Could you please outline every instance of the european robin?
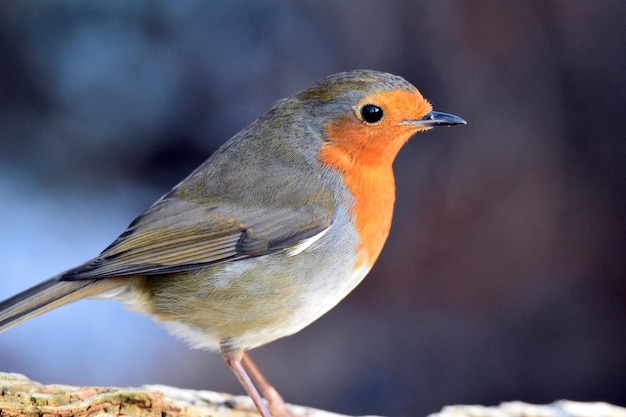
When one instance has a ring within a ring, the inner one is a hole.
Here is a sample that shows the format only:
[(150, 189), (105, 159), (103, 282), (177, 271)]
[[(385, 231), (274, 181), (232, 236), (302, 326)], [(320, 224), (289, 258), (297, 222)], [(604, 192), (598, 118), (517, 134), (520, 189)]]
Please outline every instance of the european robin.
[[(0, 303), (0, 331), (70, 302), (89, 297), (121, 299), (134, 310), (151, 315), (195, 348), (220, 349), (226, 362), (246, 390), (263, 417), (290, 415), (283, 401), (258, 370), (245, 351), (301, 330), (332, 308), (364, 278), (379, 255), (390, 230), (395, 194), (392, 162), (404, 143), (416, 133), (437, 126), (466, 124), (460, 117), (435, 111), (414, 86), (399, 76), (368, 70), (360, 70), (331, 75), (291, 97), (277, 102), (271, 109), (225, 143), (209, 159), (133, 221), (123, 233), (97, 257), (37, 285)], [(267, 408), (257, 387), (269, 403)]]

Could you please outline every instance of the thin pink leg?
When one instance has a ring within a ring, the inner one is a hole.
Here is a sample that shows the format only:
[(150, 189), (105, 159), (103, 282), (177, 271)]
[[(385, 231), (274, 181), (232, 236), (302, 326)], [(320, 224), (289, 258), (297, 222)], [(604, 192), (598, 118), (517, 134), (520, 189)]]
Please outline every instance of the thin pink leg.
[(241, 363), (243, 367), (247, 372), (250, 377), (259, 388), (263, 396), (267, 401), (273, 416), (278, 417), (293, 417), (293, 415), (287, 408), (283, 399), (275, 388), (271, 386), (245, 351), (242, 351)]
[(245, 357), (243, 349), (232, 349), (222, 345), (221, 349), (225, 362), (233, 372), (252, 400), (262, 417), (272, 417), (269, 411), (247, 373), (242, 364), (242, 357)]

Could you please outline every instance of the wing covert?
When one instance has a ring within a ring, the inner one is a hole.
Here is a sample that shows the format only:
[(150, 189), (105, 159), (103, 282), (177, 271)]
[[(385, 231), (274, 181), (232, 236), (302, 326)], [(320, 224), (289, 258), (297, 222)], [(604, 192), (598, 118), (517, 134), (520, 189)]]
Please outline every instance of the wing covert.
[(306, 205), (292, 209), (244, 208), (233, 205), (217, 204), (213, 205), (184, 199), (172, 192), (157, 202), (131, 223), (125, 232), (120, 236), (96, 258), (66, 273), (62, 280), (100, 279), (133, 275), (153, 275), (197, 269), (220, 262), (237, 260), (262, 255), (296, 246), (302, 241), (326, 230), (331, 224), (333, 213), (317, 205)]

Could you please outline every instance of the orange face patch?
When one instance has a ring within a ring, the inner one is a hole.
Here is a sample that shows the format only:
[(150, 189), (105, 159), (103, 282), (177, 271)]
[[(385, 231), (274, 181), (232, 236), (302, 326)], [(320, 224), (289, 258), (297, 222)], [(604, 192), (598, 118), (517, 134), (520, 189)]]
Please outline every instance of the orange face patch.
[[(392, 163), (400, 149), (412, 135), (421, 130), (428, 130), (411, 124), (410, 120), (419, 120), (432, 110), (432, 106), (421, 95), (418, 91), (392, 90), (370, 94), (357, 103), (352, 114), (341, 115), (331, 121), (324, 126), (326, 141), (320, 150), (319, 157), (321, 163), (342, 173), (345, 185), (350, 191), (355, 200), (351, 210), (360, 239), (359, 256), (356, 267), (373, 264), (381, 251), (390, 229), (395, 197), (395, 185), (392, 168)], [(375, 123), (366, 123), (361, 114), (361, 109), (368, 104), (381, 108), (384, 116)]]

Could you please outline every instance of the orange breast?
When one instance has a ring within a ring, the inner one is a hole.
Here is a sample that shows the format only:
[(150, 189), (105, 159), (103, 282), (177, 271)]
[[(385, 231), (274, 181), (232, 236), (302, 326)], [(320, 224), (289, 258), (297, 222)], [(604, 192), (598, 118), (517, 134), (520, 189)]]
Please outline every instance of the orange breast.
[[(360, 239), (358, 250), (359, 256), (355, 267), (366, 266), (371, 268), (381, 251), (390, 229), (392, 219), (395, 196), (395, 185), (391, 163), (382, 162), (380, 155), (367, 155), (367, 151), (361, 148), (348, 146), (349, 142), (331, 142), (325, 144), (320, 151), (319, 158), (322, 164), (338, 170), (342, 173), (345, 186), (349, 189), (354, 199), (351, 211)], [(329, 126), (326, 130), (328, 137), (333, 137), (336, 126)], [(340, 129), (345, 136), (347, 131)]]
[(345, 183), (351, 192), (355, 200), (351, 210), (360, 239), (359, 248), (359, 256), (355, 268), (365, 265), (369, 268), (374, 264), (381, 251), (390, 231), (395, 197), (395, 185), (392, 171), (390, 166), (388, 169), (367, 170), (363, 171), (353, 170), (344, 176)]

